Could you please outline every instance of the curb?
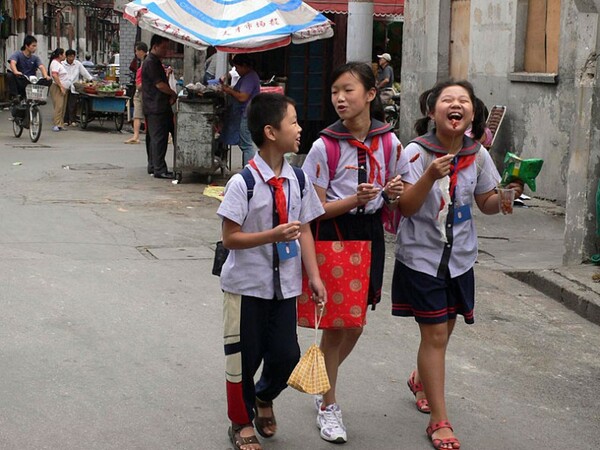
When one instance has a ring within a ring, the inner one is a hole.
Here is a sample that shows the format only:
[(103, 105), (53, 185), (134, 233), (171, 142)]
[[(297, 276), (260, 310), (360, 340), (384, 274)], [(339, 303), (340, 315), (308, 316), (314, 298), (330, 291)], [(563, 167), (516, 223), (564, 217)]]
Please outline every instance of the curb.
[(565, 277), (556, 271), (550, 270), (544, 270), (540, 271), (508, 271), (506, 274), (532, 287), (546, 295), (558, 301), (584, 318), (597, 325), (600, 325), (600, 304), (598, 304), (597, 295), (583, 284)]

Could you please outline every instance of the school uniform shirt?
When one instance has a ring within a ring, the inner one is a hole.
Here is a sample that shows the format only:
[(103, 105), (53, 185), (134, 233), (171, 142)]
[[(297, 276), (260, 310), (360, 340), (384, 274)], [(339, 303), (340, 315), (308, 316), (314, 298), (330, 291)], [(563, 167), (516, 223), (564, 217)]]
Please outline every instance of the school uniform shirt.
[[(447, 234), (452, 234), (451, 244), (443, 242), (436, 222), (441, 208), (442, 193), (436, 182), (431, 189), (419, 211), (411, 216), (402, 218), (398, 234), (395, 255), (397, 260), (412, 269), (439, 278), (444, 278), (448, 275), (452, 278), (462, 275), (474, 266), (477, 256), (477, 235), (473, 218), (462, 221), (457, 220), (454, 214), (450, 215), (446, 223)], [(463, 148), (459, 154), (477, 151), (482, 152), (473, 163), (458, 172), (454, 201), (454, 210), (467, 205), (472, 215), (472, 209), (476, 206), (473, 196), (494, 190), (501, 178), (490, 155), (480, 144), (465, 136), (463, 140)], [(414, 185), (422, 175), (427, 167), (436, 156), (426, 154), (428, 150), (413, 141), (404, 149), (407, 159), (413, 162), (408, 165), (408, 170), (402, 174), (403, 181)], [(427, 133), (427, 140), (421, 142), (439, 153), (447, 153), (441, 146), (433, 133)]]
[[(226, 185), (224, 198), (217, 212), (219, 217), (230, 220), (240, 225), (243, 232), (252, 233), (273, 229), (274, 196), (271, 188), (266, 182), (275, 175), (272, 170), (257, 153), (254, 160), (265, 181), (254, 169), (250, 169), (255, 179), (253, 196), (248, 203), (246, 182), (240, 174), (234, 175)], [(273, 245), (269, 243), (261, 246), (239, 250), (231, 250), (221, 272), (221, 289), (226, 292), (272, 300), (275, 296), (273, 269)], [(306, 224), (324, 213), (323, 207), (307, 176), (303, 194), (301, 196), (299, 184), (294, 171), (285, 160), (279, 177), (286, 178), (284, 185), (289, 222), (296, 221)], [(301, 258), (299, 242), (290, 242), (298, 246), (298, 256), (280, 261), (278, 269), (283, 298), (292, 298), (301, 294)]]
[[(325, 144), (322, 138), (317, 139), (312, 146), (303, 165), (303, 170), (307, 173), (310, 180), (313, 184), (326, 190), (326, 201), (331, 202), (343, 199), (356, 194), (357, 190), (359, 173), (358, 166), (358, 152), (356, 147), (348, 143), (348, 139), (355, 139), (340, 121), (336, 122), (321, 133), (338, 139), (340, 150), (339, 161), (334, 173), (333, 179), (330, 178), (327, 154)], [(379, 145), (374, 154), (381, 168), (381, 179), (385, 186), (386, 168), (390, 167), (389, 174), (390, 179), (400, 173), (407, 164), (400, 142), (394, 133), (392, 137), (392, 150), (389, 156), (389, 160), (385, 162), (382, 134), (391, 130), (389, 125), (372, 119), (371, 128), (364, 143), (369, 148), (375, 135), (379, 135)], [(382, 208), (385, 200), (379, 195), (365, 205), (364, 214), (372, 214)], [(370, 174), (371, 164), (367, 156), (365, 170), (365, 174)], [(354, 208), (348, 213), (356, 214), (358, 208)], [(378, 188), (383, 189), (378, 183), (374, 183)]]
[(66, 89), (69, 89), (71, 85), (71, 81), (68, 74), (67, 70), (62, 63), (56, 59), (51, 62), (50, 67), (50, 74), (57, 74), (63, 87)]

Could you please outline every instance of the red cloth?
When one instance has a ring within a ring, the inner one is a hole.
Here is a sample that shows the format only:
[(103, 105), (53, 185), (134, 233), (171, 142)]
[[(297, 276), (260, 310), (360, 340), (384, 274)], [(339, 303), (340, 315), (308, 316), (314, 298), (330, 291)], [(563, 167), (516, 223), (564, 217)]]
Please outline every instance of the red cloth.
[[(463, 169), (470, 166), (476, 159), (477, 154), (475, 154), (460, 156), (458, 158), (458, 163), (455, 165), (451, 163), (450, 181), (450, 185), (449, 189), (450, 197), (453, 198), (457, 183), (458, 173)], [(442, 210), (445, 204), (443, 197), (440, 206), (440, 211)], [(444, 154), (436, 153), (436, 157), (444, 156)]]
[[(284, 188), (284, 181), (287, 179), (283, 177), (278, 178), (273, 177), (265, 181), (268, 184), (273, 187), (274, 191), (275, 204), (278, 215), (279, 220), (279, 224), (283, 224), (288, 222), (287, 203)], [(258, 168), (254, 160), (250, 160), (249, 165), (255, 169), (259, 174), (264, 181), (264, 177)]]
[[(366, 151), (369, 158), (370, 173), (369, 174), (369, 183), (373, 184), (375, 179), (382, 188), (384, 186), (382, 178), (381, 170), (381, 166), (378, 161), (374, 154), (377, 150), (379, 146), (379, 134), (373, 137), (370, 147), (368, 147), (359, 141), (358, 140), (350, 139), (348, 141), (349, 144)], [(377, 170), (377, 174), (375, 177), (375, 170)]]

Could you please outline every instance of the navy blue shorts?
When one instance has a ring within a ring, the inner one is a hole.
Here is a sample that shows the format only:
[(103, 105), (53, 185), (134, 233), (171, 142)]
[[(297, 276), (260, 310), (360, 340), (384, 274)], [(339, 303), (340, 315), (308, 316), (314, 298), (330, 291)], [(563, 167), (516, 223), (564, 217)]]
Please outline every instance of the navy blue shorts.
[(472, 268), (460, 276), (453, 278), (440, 279), (412, 269), (396, 260), (394, 270), (392, 285), (392, 314), (396, 316), (414, 316), (417, 323), (432, 324), (443, 323), (456, 318), (457, 314), (463, 315), (465, 323), (470, 324), (474, 323), (474, 272)]

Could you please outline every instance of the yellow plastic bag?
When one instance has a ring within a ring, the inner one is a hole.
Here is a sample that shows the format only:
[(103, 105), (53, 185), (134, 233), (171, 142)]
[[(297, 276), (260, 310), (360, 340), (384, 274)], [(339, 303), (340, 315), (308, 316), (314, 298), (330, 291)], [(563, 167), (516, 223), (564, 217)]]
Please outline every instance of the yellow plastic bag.
[[(301, 392), (315, 395), (318, 394), (323, 394), (330, 390), (331, 386), (328, 377), (323, 353), (316, 343), (318, 326), (323, 313), (323, 307), (321, 311), (320, 317), (315, 320), (315, 343), (310, 346), (306, 352), (301, 358), (290, 376), (287, 382), (289, 386)], [(315, 304), (315, 317), (317, 308)]]

